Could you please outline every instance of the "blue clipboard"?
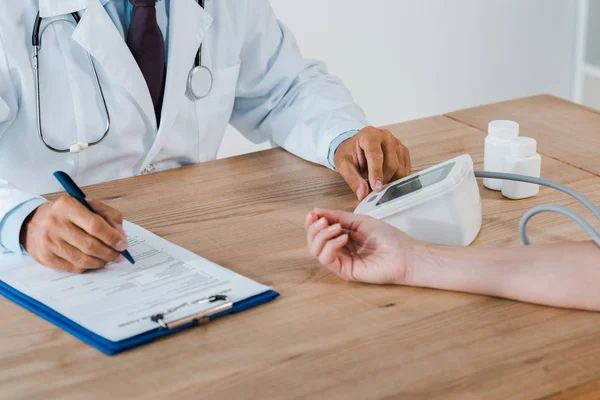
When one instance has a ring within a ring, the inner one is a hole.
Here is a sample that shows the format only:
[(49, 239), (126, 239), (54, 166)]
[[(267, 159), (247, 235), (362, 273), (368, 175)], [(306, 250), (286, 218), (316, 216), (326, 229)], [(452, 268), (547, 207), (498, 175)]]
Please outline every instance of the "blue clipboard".
[[(94, 347), (103, 353), (110, 356), (151, 342), (160, 337), (175, 333), (185, 329), (193, 327), (197, 325), (197, 321), (192, 322), (172, 329), (163, 329), (159, 327), (156, 329), (130, 338), (115, 342), (111, 341), (100, 336), (85, 328), (69, 319), (40, 302), (24, 294), (3, 282), (0, 280), (0, 294), (8, 299), (34, 313), (88, 344)], [(238, 313), (273, 300), (279, 296), (279, 293), (272, 290), (263, 293), (238, 302), (233, 304), (232, 308), (214, 315), (210, 316), (210, 320), (218, 318), (231, 313)]]

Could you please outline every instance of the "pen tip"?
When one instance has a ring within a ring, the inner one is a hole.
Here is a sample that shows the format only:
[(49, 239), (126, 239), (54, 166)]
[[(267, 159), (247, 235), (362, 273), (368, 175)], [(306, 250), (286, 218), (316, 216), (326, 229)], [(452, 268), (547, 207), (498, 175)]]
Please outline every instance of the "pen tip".
[(131, 255), (126, 249), (122, 254), (132, 265), (135, 264), (135, 261)]

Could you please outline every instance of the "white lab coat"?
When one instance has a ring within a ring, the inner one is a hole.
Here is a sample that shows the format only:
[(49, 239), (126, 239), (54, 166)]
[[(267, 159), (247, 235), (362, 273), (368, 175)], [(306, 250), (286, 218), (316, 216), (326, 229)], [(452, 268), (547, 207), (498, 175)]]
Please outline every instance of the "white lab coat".
[[(212, 160), (216, 155), (229, 122), (256, 143), (267, 139), (307, 160), (326, 165), (330, 142), (341, 133), (368, 125), (362, 111), (353, 102), (349, 92), (334, 76), (328, 74), (323, 64), (302, 57), (290, 32), (278, 22), (267, 0), (208, 0), (204, 10), (193, 0), (172, 0), (170, 4), (167, 79), (160, 127), (158, 131), (151, 98), (144, 79), (121, 34), (106, 12), (99, 0), (0, 0), (0, 220), (15, 206), (39, 194), (62, 190), (51, 174), (57, 170), (66, 171), (81, 186)], [(82, 18), (76, 29), (64, 23), (51, 25), (44, 33), (40, 57), (42, 112), (43, 129), (47, 140), (56, 147), (65, 148), (76, 142), (93, 142), (102, 134), (104, 125), (100, 102), (86, 53), (93, 55), (111, 118), (111, 130), (103, 142), (78, 154), (58, 154), (47, 149), (40, 140), (36, 129), (34, 83), (32, 64), (31, 32), (38, 8), (42, 17), (71, 19), (64, 14), (80, 10)], [(214, 76), (214, 86), (208, 98), (195, 101), (186, 93), (187, 77), (202, 42), (202, 63), (210, 68)]]

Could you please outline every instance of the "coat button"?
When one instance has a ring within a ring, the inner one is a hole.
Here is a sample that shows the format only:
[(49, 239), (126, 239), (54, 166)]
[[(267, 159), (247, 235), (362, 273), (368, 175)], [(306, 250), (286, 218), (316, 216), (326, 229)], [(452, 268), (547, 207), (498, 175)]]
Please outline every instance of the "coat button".
[(145, 167), (144, 172), (144, 174), (152, 173), (155, 169), (155, 168), (153, 164), (149, 164)]

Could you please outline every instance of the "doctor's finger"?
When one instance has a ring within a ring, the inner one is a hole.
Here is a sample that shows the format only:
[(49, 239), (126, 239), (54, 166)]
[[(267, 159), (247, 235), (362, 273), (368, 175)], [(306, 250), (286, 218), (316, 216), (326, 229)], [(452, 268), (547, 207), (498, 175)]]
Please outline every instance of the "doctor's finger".
[(338, 170), (343, 179), (344, 179), (353, 192), (357, 195), (358, 200), (361, 200), (365, 198), (369, 192), (367, 183), (358, 170), (356, 165), (351, 158), (345, 158), (340, 164)]
[[(96, 238), (88, 234), (76, 226), (72, 225), (68, 229), (64, 229), (61, 235), (61, 237), (65, 245), (68, 245), (73, 248), (86, 255), (108, 262), (114, 261), (120, 254), (114, 249), (108, 246)], [(70, 261), (72, 259), (60, 255)]]
[(119, 230), (122, 229), (123, 221), (123, 214), (119, 211), (99, 201), (95, 200), (88, 200), (93, 209), (107, 221), (110, 225)]
[(44, 265), (48, 266), (48, 267), (76, 274), (80, 274), (86, 271), (81, 269), (75, 266), (70, 262), (60, 257), (55, 255), (55, 256), (51, 257), (49, 261), (45, 262)]
[(399, 160), (399, 164), (398, 168), (395, 173), (390, 180), (390, 182), (403, 178), (410, 174), (410, 156), (406, 148), (397, 148), (396, 150), (397, 156)]
[(127, 242), (119, 230), (111, 226), (104, 218), (89, 211), (82, 205), (77, 202), (77, 206), (72, 207), (72, 209), (69, 215), (69, 220), (74, 224), (90, 235), (95, 237), (107, 245), (118, 251), (124, 251), (127, 247)]
[(383, 172), (384, 162), (384, 155), (382, 145), (379, 140), (373, 140), (365, 139), (361, 146), (363, 148), (367, 162), (368, 168), (369, 183), (372, 189), (378, 192), (382, 190), (384, 174)]
[(80, 270), (97, 269), (103, 268), (107, 263), (107, 261), (98, 258), (84, 253), (75, 247), (65, 241), (57, 242), (56, 256), (71, 263), (72, 266)]
[(355, 151), (358, 164), (358, 170), (361, 171), (367, 171), (368, 169), (364, 151), (363, 150), (360, 146), (360, 142), (358, 139), (356, 142)]
[(342, 231), (340, 224), (335, 224), (330, 226), (326, 229), (321, 230), (310, 244), (309, 250), (311, 255), (315, 257), (320, 257), (322, 251), (327, 242), (332, 239), (340, 235)]
[[(388, 184), (396, 174), (399, 169), (404, 169), (404, 162), (400, 160), (399, 161), (397, 149), (389, 145), (384, 145), (384, 154), (385, 152), (384, 160), (384, 164), (383, 172), (384, 170), (383, 180), (383, 184)], [(402, 168), (401, 165), (401, 161), (402, 163)]]
[(401, 161), (403, 161), (403, 172), (402, 170), (403, 177), (409, 175), (411, 172), (411, 159), (409, 150), (403, 145), (401, 145), (398, 149), (398, 156)]

